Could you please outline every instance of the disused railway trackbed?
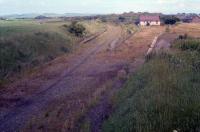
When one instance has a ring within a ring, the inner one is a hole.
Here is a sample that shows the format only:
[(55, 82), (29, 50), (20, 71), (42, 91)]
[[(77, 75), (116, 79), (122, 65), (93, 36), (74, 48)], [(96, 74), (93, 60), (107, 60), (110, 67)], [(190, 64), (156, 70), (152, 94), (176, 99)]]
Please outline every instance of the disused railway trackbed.
[[(21, 101), (20, 103), (10, 110), (10, 112), (3, 116), (3, 117), (0, 121), (1, 122), (0, 127), (1, 130), (6, 132), (18, 130), (19, 128), (23, 126), (23, 125), (27, 120), (31, 118), (31, 116), (37, 114), (49, 101), (54, 100), (53, 96), (51, 99), (46, 98), (45, 94), (46, 95), (53, 92), (55, 87), (61, 82), (71, 75), (72, 74), (83, 65), (87, 63), (91, 56), (93, 56), (97, 53), (102, 49), (108, 46), (110, 46), (108, 45), (117, 39), (115, 38), (121, 37), (119, 36), (114, 36), (114, 35), (109, 38), (108, 36), (107, 39), (102, 42), (95, 44), (97, 42), (94, 42), (95, 46), (92, 49), (91, 48), (87, 54), (87, 51), (83, 58), (80, 59), (73, 67), (68, 69), (69, 70), (65, 70), (61, 76), (52, 83), (48, 85), (44, 85), (44, 88), (40, 88), (42, 89), (41, 91), (36, 93), (30, 97), (27, 98)], [(113, 30), (116, 30), (111, 27), (110, 26), (110, 30), (103, 33), (106, 34), (112, 34)], [(99, 37), (106, 37), (101, 35), (100, 35)], [(91, 43), (92, 43), (93, 40), (92, 40), (88, 42)]]

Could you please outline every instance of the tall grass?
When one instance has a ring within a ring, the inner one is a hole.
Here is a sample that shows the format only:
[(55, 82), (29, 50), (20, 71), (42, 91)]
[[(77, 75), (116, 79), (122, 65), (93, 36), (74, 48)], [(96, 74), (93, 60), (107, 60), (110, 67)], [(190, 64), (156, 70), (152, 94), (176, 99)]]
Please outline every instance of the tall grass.
[[(116, 104), (115, 106), (116, 110), (110, 118), (104, 124), (103, 131), (108, 132), (130, 132), (134, 131), (139, 132), (169, 132), (174, 130), (182, 132), (196, 132), (200, 131), (200, 64), (200, 53), (196, 50), (188, 50), (174, 53), (162, 53), (152, 56), (139, 72), (130, 79), (122, 90), (118, 94), (115, 99), (116, 99)], [(182, 51), (182, 49), (176, 42), (174, 47), (179, 47)], [(179, 44), (184, 46), (184, 43)]]
[(19, 72), (26, 67), (32, 67), (48, 61), (53, 59), (59, 55), (70, 52), (72, 47), (72, 42), (68, 39), (57, 33), (51, 32), (38, 32), (34, 33), (30, 33), (26, 35), (19, 34), (14, 36), (6, 37), (1, 37), (0, 40), (0, 79), (2, 79), (10, 74), (14, 72)]
[(182, 50), (189, 50), (196, 51), (200, 51), (200, 40), (198, 39), (194, 39), (190, 38), (188, 39), (179, 39), (175, 41), (175, 45), (176, 47), (181, 49)]

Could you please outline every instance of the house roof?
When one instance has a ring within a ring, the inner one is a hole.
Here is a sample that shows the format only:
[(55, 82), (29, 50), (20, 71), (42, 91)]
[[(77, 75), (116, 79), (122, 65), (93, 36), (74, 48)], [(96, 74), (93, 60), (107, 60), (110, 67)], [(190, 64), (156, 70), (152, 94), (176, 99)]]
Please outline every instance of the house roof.
[(158, 15), (154, 16), (150, 16), (149, 14), (149, 16), (145, 15), (141, 15), (140, 17), (140, 21), (160, 21), (160, 17)]

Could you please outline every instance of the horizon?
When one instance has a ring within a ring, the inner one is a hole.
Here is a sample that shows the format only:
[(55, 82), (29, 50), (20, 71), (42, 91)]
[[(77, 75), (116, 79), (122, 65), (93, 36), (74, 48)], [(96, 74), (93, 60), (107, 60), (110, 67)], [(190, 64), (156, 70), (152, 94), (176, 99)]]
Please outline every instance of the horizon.
[(117, 14), (115, 15), (126, 13), (132, 13), (130, 12), (137, 13), (147, 13), (154, 14), (158, 13), (157, 14), (161, 13), (159, 14), (169, 15), (184, 14), (193, 14), (200, 15), (200, 13), (188, 12), (187, 13), (185, 12), (168, 13), (159, 12), (152, 12), (144, 11), (138, 12), (130, 11), (126, 11), (128, 12), (113, 13), (100, 13), (102, 14), (98, 13), (100, 14), (95, 13), (97, 14), (93, 13), (77, 13), (79, 12), (75, 13), (74, 12), (58, 13), (50, 12), (36, 13), (37, 12), (33, 13), (35, 12), (26, 13), (18, 14), (20, 13), (7, 14), (1, 15), (0, 13), (0, 17), (6, 17), (18, 15), (20, 16), (20, 15), (24, 16), (23, 15), (45, 15), (43, 16), (47, 15), (45, 16), (52, 15), (63, 16), (69, 14), (73, 16), (88, 16), (103, 15), (108, 15)]
[(67, 12), (63, 13), (49, 12), (43, 12), (39, 13), (35, 12), (19, 13), (15, 13), (7, 14), (0, 15), (1, 16), (17, 15), (23, 15), (34, 14), (41, 15), (50, 14), (61, 15), (70, 14), (74, 14), (89, 15), (104, 15), (117, 14), (132, 13), (146, 13), (157, 14), (155, 13), (160, 14), (164, 14), (168, 15), (169, 13), (169, 15), (174, 14), (200, 14), (200, 11), (199, 13), (197, 12), (198, 13), (192, 12), (179, 12), (171, 13), (155, 12), (141, 11), (137, 12), (131, 11), (125, 11), (127, 12), (122, 12), (114, 13), (116, 12), (106, 13), (90, 13), (84, 12), (86, 13), (76, 12)]
[(134, 12), (144, 12), (169, 14), (186, 13), (195, 13), (199, 14), (200, 12), (200, 1), (196, 0), (156, 0), (152, 2), (153, 1), (147, 0), (139, 0), (141, 1), (135, 0), (112, 0), (108, 1), (104, 0), (87, 0), (83, 1), (79, 0), (70, 1), (62, 0), (53, 0), (50, 2), (47, 0), (29, 0), (28, 2), (25, 0), (0, 0), (0, 16), (10, 15), (15, 14), (41, 14), (48, 13), (63, 14), (67, 13), (84, 14), (121, 14), (121, 13), (133, 11)]

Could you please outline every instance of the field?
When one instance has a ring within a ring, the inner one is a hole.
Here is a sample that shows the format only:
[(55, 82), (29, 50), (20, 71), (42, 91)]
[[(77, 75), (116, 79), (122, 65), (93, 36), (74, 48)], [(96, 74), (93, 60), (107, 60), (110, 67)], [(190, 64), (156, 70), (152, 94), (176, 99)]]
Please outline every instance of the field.
[(30, 69), (43, 63), (48, 62), (54, 59), (59, 56), (72, 52), (75, 48), (77, 43), (83, 39), (89, 36), (98, 32), (102, 32), (105, 28), (105, 26), (99, 22), (95, 21), (85, 21), (79, 22), (84, 25), (86, 29), (86, 31), (83, 37), (78, 37), (68, 32), (66, 28), (62, 25), (69, 25), (71, 21), (49, 21), (23, 20), (11, 20), (9, 21), (0, 21), (0, 45), (1, 49), (0, 60), (1, 60), (0, 65), (0, 80), (7, 78), (14, 73), (21, 72), (25, 69)]
[(192, 36), (196, 38), (199, 38), (200, 32), (200, 28), (199, 24), (194, 24), (190, 23), (192, 24), (180, 24), (174, 27), (172, 27), (170, 32), (172, 33), (183, 34), (189, 34), (187, 35)]

